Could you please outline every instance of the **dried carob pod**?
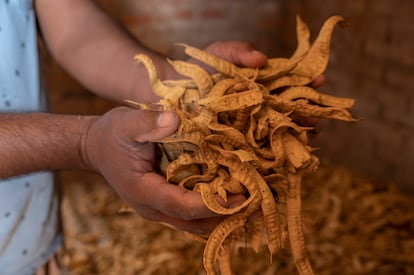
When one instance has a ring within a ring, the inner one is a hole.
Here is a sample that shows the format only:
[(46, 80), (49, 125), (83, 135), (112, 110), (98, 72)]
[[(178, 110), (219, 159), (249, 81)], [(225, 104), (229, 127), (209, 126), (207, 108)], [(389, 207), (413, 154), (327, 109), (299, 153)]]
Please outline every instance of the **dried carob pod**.
[[(289, 58), (271, 58), (263, 68), (243, 68), (194, 47), (182, 44), (186, 55), (214, 69), (219, 73), (211, 75), (198, 64), (168, 60), (176, 71), (189, 79), (160, 81), (152, 61), (145, 55), (136, 55), (135, 60), (144, 64), (147, 69), (154, 92), (162, 98), (157, 104), (163, 110), (174, 110), (181, 116), (181, 125), (174, 135), (157, 141), (165, 159), (161, 168), (169, 181), (187, 189), (200, 192), (204, 203), (210, 210), (226, 217), (209, 236), (191, 236), (206, 242), (203, 263), (208, 274), (231, 274), (230, 254), (241, 233), (244, 240), (256, 253), (262, 245), (267, 245), (271, 259), (288, 239), (299, 274), (314, 274), (306, 251), (301, 221), (301, 174), (316, 171), (319, 162), (308, 142), (308, 131), (314, 127), (305, 127), (295, 122), (295, 116), (355, 121), (350, 112), (354, 99), (337, 97), (321, 93), (308, 85), (325, 71), (328, 61), (331, 35), (334, 28), (344, 18), (332, 15), (323, 25), (313, 44), (309, 42), (310, 33), (306, 24), (297, 16), (297, 35), (298, 43), (295, 53)], [(237, 207), (227, 208), (220, 205), (216, 197), (227, 200), (227, 194), (239, 193), (246, 197), (246, 201)], [(131, 106), (144, 109), (151, 109), (151, 105), (129, 102)], [(248, 217), (258, 210), (262, 215), (253, 221)], [(286, 209), (286, 217), (281, 212), (281, 208)], [(285, 198), (279, 201), (278, 196)], [(247, 227), (251, 230), (240, 230)]]

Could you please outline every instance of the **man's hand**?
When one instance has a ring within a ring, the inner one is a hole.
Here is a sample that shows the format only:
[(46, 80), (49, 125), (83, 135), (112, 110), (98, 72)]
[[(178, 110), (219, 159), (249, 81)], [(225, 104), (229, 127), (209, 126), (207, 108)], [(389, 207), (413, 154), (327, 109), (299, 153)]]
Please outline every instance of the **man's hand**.
[[(83, 157), (85, 162), (96, 171), (103, 175), (121, 197), (140, 215), (146, 219), (170, 224), (177, 229), (200, 234), (210, 233), (223, 218), (206, 209), (199, 193), (185, 190), (177, 186), (167, 182), (165, 178), (155, 172), (155, 153), (152, 141), (171, 135), (179, 125), (179, 118), (175, 113), (167, 111), (163, 112), (143, 111), (120, 107), (110, 111), (94, 121), (83, 138)], [(232, 197), (225, 205), (236, 204), (244, 199), (240, 197)]]

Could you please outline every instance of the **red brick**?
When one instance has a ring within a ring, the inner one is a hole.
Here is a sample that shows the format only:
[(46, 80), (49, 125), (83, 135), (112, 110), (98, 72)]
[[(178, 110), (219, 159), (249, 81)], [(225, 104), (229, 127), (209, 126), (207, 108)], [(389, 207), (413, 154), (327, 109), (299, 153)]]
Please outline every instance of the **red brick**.
[(409, 101), (407, 95), (395, 89), (389, 88), (384, 87), (381, 91), (379, 97), (379, 101), (383, 109), (382, 115), (384, 122), (389, 123), (395, 123), (404, 124), (404, 120), (408, 115)]
[(226, 18), (227, 14), (228, 16), (228, 12), (226, 12), (224, 8), (222, 9), (217, 9), (209, 8), (211, 9), (202, 10), (201, 14), (202, 18), (207, 19), (221, 19)]
[(411, 93), (408, 97), (409, 102), (408, 105), (408, 112), (406, 125), (412, 129), (414, 129), (414, 94)]
[[(414, 46), (414, 39), (413, 41), (414, 33), (414, 21), (411, 13), (411, 17), (402, 17), (400, 16), (392, 18), (390, 25), (391, 31), (391, 38), (393, 43), (409, 43)], [(414, 4), (413, 6), (413, 13), (414, 11)]]
[[(177, 19), (186, 20), (190, 20), (194, 19), (194, 12), (190, 10), (179, 10), (175, 12), (175, 16)], [(189, 23), (191, 23), (190, 21)]]
[[(402, 66), (394, 67), (390, 66), (386, 72), (385, 75), (385, 80), (387, 84), (398, 89), (408, 90), (411, 94), (414, 90), (414, 66)], [(414, 47), (413, 50), (414, 52)]]

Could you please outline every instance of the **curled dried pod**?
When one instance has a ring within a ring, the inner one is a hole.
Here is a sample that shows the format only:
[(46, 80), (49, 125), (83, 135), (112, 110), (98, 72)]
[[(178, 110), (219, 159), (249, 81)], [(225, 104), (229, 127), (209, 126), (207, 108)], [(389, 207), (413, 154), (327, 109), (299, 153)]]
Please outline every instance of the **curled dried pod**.
[[(308, 132), (314, 127), (304, 127), (295, 119), (299, 116), (306, 118), (336, 119), (346, 121), (356, 121), (349, 110), (354, 105), (354, 99), (337, 97), (321, 93), (307, 85), (325, 71), (329, 59), (330, 41), (334, 27), (344, 19), (339, 16), (331, 16), (323, 25), (315, 41), (311, 44), (309, 40), (310, 34), (308, 26), (297, 16), (297, 48), (290, 58), (277, 57), (269, 59), (267, 65), (261, 68), (243, 68), (197, 48), (183, 44), (185, 53), (198, 61), (198, 65), (178, 60), (170, 61), (175, 71), (191, 79), (159, 81), (155, 66), (146, 55), (137, 55), (135, 59), (146, 67), (154, 93), (162, 98), (159, 102), (144, 104), (129, 101), (125, 102), (132, 107), (148, 110), (162, 110), (169, 109), (177, 112), (181, 119), (180, 126), (173, 135), (156, 141), (161, 152), (161, 172), (173, 183), (183, 188), (200, 192), (204, 204), (212, 211), (226, 217), (208, 236), (190, 236), (205, 242), (203, 262), (207, 274), (231, 274), (230, 257), (234, 246), (243, 239), (256, 252), (263, 246), (267, 246), (270, 258), (289, 241), (295, 263), (300, 274), (310, 275), (313, 271), (306, 250), (301, 218), (301, 186), (302, 174), (316, 171), (319, 161), (310, 145)], [(244, 195), (247, 200), (233, 208), (223, 207), (217, 199), (227, 200), (228, 193)], [(259, 212), (261, 218), (251, 221), (248, 217), (254, 212)], [(218, 73), (210, 75), (205, 68), (207, 66), (215, 69)]]

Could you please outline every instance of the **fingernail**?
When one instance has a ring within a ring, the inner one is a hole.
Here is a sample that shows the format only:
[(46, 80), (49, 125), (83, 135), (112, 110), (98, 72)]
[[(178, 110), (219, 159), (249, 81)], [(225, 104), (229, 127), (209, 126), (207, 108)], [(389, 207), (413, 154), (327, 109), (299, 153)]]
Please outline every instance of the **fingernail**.
[(175, 125), (175, 124), (177, 120), (176, 116), (173, 112), (167, 111), (159, 114), (157, 122), (158, 126), (158, 127), (163, 128), (171, 127), (171, 126)]
[(265, 57), (266, 55), (262, 52), (258, 50), (253, 50), (252, 49), (251, 54), (257, 55), (255, 56)]
[(266, 65), (267, 61), (267, 57), (263, 52), (256, 50), (252, 50), (250, 53), (251, 57), (252, 57), (255, 64), (253, 65), (261, 67), (262, 66)]

